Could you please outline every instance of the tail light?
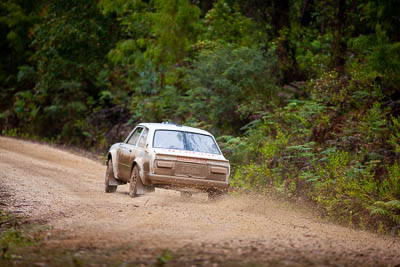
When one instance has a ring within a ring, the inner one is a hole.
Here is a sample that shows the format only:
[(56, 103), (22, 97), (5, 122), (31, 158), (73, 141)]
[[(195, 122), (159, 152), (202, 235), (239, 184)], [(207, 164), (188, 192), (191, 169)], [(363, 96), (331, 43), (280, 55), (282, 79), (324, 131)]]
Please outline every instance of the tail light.
[(217, 174), (226, 174), (228, 173), (228, 169), (224, 167), (220, 167), (212, 166), (211, 168), (211, 172)]
[(160, 168), (172, 168), (173, 166), (173, 162), (169, 161), (165, 161), (157, 160), (156, 162), (156, 166)]

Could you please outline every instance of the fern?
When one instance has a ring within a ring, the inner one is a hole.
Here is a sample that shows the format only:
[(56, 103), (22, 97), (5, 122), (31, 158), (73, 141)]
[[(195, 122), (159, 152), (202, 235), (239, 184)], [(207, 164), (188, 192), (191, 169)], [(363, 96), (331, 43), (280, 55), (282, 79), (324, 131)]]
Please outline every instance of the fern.
[(389, 214), (388, 210), (385, 209), (380, 207), (373, 206), (371, 207), (370, 208), (371, 212), (369, 213), (372, 215), (377, 215), (388, 216)]
[(376, 201), (373, 206), (369, 207), (370, 211), (370, 215), (378, 215), (390, 218), (391, 220), (397, 224), (400, 224), (400, 200), (392, 200), (386, 202), (380, 201)]
[(392, 208), (400, 210), (400, 200), (393, 200), (386, 202), (385, 205)]
[(392, 214), (391, 213), (389, 217), (398, 225), (400, 225), (400, 215)]

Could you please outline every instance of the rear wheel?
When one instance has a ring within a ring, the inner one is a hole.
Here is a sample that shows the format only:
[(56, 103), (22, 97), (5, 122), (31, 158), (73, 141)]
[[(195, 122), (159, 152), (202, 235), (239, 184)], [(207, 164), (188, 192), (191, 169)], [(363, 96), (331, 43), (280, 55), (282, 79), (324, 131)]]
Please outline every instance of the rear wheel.
[(105, 192), (108, 193), (112, 193), (116, 191), (117, 189), (117, 185), (110, 185), (110, 179), (112, 179), (114, 175), (113, 171), (113, 167), (112, 160), (111, 158), (107, 163), (107, 169), (105, 177)]
[(129, 196), (133, 198), (137, 196), (136, 191), (137, 193), (137, 183), (139, 178), (140, 180), (139, 174), (139, 170), (137, 166), (135, 166), (132, 170), (130, 178), (129, 187)]

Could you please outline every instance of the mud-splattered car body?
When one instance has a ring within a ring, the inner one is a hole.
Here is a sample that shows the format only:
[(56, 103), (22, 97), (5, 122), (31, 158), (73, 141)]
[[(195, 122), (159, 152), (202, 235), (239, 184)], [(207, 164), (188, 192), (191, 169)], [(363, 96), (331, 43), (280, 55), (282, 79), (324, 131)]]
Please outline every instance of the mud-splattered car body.
[(132, 197), (142, 194), (147, 190), (152, 190), (157, 187), (178, 189), (183, 192), (202, 191), (218, 195), (223, 194), (229, 186), (230, 163), (222, 154), (214, 138), (209, 132), (196, 128), (166, 123), (142, 123), (137, 125), (123, 142), (112, 145), (107, 156), (107, 171), (105, 181), (105, 192), (114, 192), (119, 184), (131, 183), (129, 193)]

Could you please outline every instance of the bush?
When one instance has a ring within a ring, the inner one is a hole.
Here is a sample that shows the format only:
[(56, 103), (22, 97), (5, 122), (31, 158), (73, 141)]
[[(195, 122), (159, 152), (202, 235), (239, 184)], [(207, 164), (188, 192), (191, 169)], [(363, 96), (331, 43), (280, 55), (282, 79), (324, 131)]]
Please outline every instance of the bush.
[(198, 57), (193, 63), (192, 67), (186, 71), (185, 80), (187, 88), (185, 103), (181, 108), (189, 117), (193, 117), (200, 121), (213, 124), (216, 129), (223, 129), (227, 132), (233, 133), (237, 133), (246, 122), (249, 116), (265, 108), (265, 104), (269, 102), (275, 93), (274, 79), (271, 73), (276, 60), (272, 53), (264, 56), (259, 50), (245, 47), (237, 48), (228, 44), (226, 47), (220, 47), (210, 51), (206, 50), (202, 51)]

